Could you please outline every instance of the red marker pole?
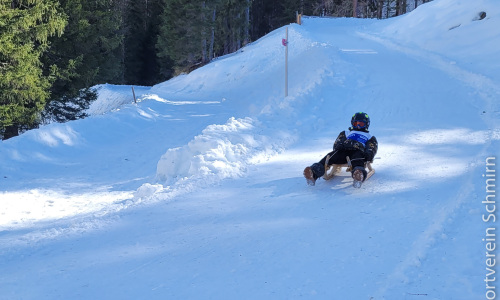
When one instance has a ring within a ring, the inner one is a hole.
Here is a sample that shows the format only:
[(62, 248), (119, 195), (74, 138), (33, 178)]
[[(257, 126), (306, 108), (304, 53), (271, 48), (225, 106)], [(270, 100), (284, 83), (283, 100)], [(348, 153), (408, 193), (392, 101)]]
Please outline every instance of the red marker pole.
[(288, 95), (288, 27), (286, 27), (286, 38), (283, 42), (284, 46), (286, 47), (285, 52), (285, 97), (289, 96)]

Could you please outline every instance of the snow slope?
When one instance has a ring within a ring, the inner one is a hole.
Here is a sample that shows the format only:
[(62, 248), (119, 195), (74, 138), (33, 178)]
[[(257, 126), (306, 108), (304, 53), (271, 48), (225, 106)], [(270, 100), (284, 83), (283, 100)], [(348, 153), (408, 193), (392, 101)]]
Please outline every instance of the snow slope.
[[(101, 85), (99, 99), (90, 107), (91, 118), (62, 124), (52, 124), (1, 143), (0, 178), (0, 299), (293, 299), (298, 298), (345, 299), (485, 299), (485, 230), (495, 222), (484, 222), (486, 158), (498, 157), (500, 146), (500, 76), (497, 71), (500, 51), (500, 4), (493, 0), (435, 0), (402, 17), (386, 20), (334, 19), (305, 18), (303, 26), (289, 25), (289, 97), (283, 98), (284, 66), (283, 27), (233, 54), (223, 57), (198, 70), (152, 87), (134, 87), (139, 102), (134, 105), (130, 86)], [(302, 168), (321, 159), (330, 149), (337, 134), (348, 127), (350, 118), (355, 111), (366, 111), (371, 117), (371, 132), (379, 140), (379, 152), (373, 165), (377, 173), (358, 190), (352, 188), (348, 174), (309, 188), (302, 177)], [(480, 11), (488, 13), (486, 19), (473, 21)]]

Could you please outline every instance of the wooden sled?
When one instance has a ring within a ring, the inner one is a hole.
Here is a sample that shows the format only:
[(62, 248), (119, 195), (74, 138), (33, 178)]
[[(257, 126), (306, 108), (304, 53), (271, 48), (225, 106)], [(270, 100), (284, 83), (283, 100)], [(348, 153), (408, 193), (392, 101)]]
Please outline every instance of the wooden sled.
[[(352, 171), (352, 167), (351, 162), (349, 156), (346, 157), (347, 163), (345, 164), (333, 164), (329, 166), (327, 165), (331, 156), (328, 155), (325, 162), (325, 174), (323, 175), (323, 179), (328, 180), (332, 179), (336, 175), (340, 173), (342, 168), (346, 166), (346, 172), (350, 172)], [(372, 168), (371, 163), (374, 161), (368, 161), (366, 162), (365, 163), (365, 169), (368, 169), (367, 175), (365, 179), (365, 181), (371, 177), (375, 172), (375, 169)]]

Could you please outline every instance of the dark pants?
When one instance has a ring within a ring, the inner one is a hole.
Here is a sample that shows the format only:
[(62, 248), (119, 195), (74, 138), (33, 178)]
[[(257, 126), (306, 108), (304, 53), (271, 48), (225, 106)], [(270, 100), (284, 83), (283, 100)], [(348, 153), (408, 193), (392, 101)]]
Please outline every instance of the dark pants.
[(330, 156), (328, 163), (328, 166), (334, 164), (346, 164), (347, 162), (346, 156), (349, 156), (353, 170), (357, 167), (360, 167), (364, 169), (365, 160), (364, 156), (364, 152), (356, 149), (357, 150), (335, 150), (329, 153), (322, 159), (317, 163), (316, 163), (311, 166), (315, 179), (323, 176), (325, 172), (325, 168), (324, 168), (327, 157)]

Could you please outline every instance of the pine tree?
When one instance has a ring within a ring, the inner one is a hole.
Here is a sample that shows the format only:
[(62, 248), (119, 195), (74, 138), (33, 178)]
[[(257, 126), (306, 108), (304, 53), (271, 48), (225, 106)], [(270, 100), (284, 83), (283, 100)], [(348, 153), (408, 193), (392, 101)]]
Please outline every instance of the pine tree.
[(301, 0), (298, 1), (294, 0), (274, 1), (260, 0), (253, 0), (251, 9), (252, 13), (251, 20), (252, 27), (251, 34), (253, 41), (268, 33), (295, 20), (296, 11), (311, 15), (313, 13), (308, 9), (307, 0)]
[(125, 82), (129, 84), (150, 85), (157, 83), (159, 79), (159, 68), (156, 53), (155, 45), (159, 30), (159, 15), (161, 12), (161, 5), (160, 0), (140, 0), (136, 1), (127, 1), (128, 6), (126, 12), (123, 26), (125, 30), (125, 42), (124, 46), (125, 58)]
[(301, 1), (302, 0), (287, 0), (281, 2), (281, 12), (280, 23), (282, 24), (286, 24), (291, 23), (296, 21), (296, 13), (300, 12), (301, 13), (302, 12)]
[(249, 26), (248, 22), (247, 13), (250, 4), (248, 1), (220, 0), (221, 9), (219, 9), (218, 15), (216, 21), (216, 28), (218, 28), (218, 35), (216, 35), (216, 51), (220, 56), (234, 52), (243, 46), (246, 39), (248, 43), (248, 30)]
[(57, 1), (47, 0), (0, 0), (0, 136), (5, 139), (18, 135), (20, 131), (37, 127), (39, 123), (40, 114), (50, 93), (51, 77), (43, 74), (40, 58), (49, 45), (48, 38), (54, 35), (61, 35), (66, 24), (66, 17), (61, 13)]
[(204, 50), (203, 48), (210, 32), (208, 22), (211, 10), (205, 5), (205, 1), (201, 0), (164, 0), (164, 10), (160, 17), (160, 29), (158, 39), (156, 44), (157, 54), (160, 62), (162, 74), (166, 74), (171, 73), (173, 68), (175, 73), (179, 73), (188, 71), (202, 61)]
[(51, 38), (51, 48), (43, 57), (44, 66), (52, 66), (57, 78), (51, 89), (51, 101), (47, 104), (44, 114), (44, 119), (62, 122), (85, 117), (84, 111), (97, 96), (91, 87), (99, 83), (121, 83), (122, 73), (121, 50), (122, 36), (119, 31), (121, 22), (119, 11), (113, 6), (115, 2), (108, 0), (89, 1), (83, 0), (59, 0), (62, 8), (68, 17), (68, 24), (63, 35)]

